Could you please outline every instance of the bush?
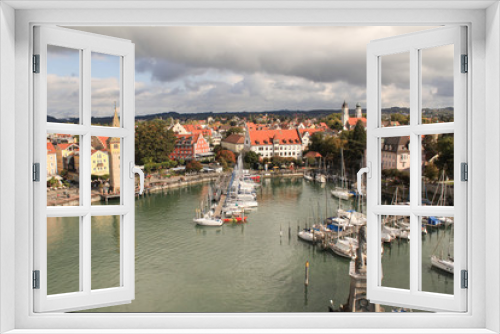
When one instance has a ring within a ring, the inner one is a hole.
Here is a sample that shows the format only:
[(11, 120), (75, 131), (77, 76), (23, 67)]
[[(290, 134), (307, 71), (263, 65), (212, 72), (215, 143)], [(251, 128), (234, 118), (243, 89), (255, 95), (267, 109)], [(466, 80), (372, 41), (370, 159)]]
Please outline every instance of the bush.
[(203, 167), (201, 163), (197, 161), (191, 161), (187, 163), (186, 168), (186, 172), (190, 172), (194, 171), (198, 172), (203, 169)]
[(235, 163), (236, 159), (235, 154), (232, 152), (228, 150), (222, 150), (217, 153), (217, 158), (216, 156), (217, 161), (221, 161), (221, 159), (223, 159), (227, 162), (225, 163)]

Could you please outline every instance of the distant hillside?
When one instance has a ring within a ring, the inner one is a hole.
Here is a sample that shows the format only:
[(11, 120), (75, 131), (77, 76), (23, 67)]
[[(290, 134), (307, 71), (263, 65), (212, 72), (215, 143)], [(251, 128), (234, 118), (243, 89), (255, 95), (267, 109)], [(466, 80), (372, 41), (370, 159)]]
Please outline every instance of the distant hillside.
[[(333, 113), (340, 113), (341, 109), (316, 109), (314, 110), (276, 110), (253, 112), (248, 111), (234, 112), (223, 112), (184, 113), (180, 113), (173, 111), (155, 114), (143, 115), (137, 115), (134, 119), (140, 120), (167, 119), (171, 117), (182, 121), (189, 120), (200, 120), (212, 117), (232, 118), (233, 116), (237, 116), (241, 118), (248, 118), (251, 116), (267, 114), (276, 116), (289, 117), (293, 116), (308, 118), (321, 118)], [(409, 108), (401, 107), (382, 108), (382, 114), (391, 114), (396, 113), (409, 114)], [(59, 119), (54, 117), (48, 116), (46, 121), (57, 123), (77, 123), (77, 119), (73, 118), (67, 119)], [(92, 124), (109, 124), (112, 122), (113, 116), (108, 117), (92, 118)], [(435, 109), (423, 109), (424, 113), (430, 113), (438, 111), (446, 113), (453, 113), (453, 107), (447, 107), (449, 108)], [(354, 109), (350, 109), (351, 116), (354, 114)], [(361, 111), (366, 114), (366, 108)]]
[[(173, 111), (155, 114), (143, 115), (136, 115), (135, 120), (167, 119), (171, 117), (175, 119), (186, 120), (190, 119), (193, 120), (199, 120), (206, 119), (209, 117), (213, 117), (232, 118), (233, 116), (237, 116), (241, 118), (245, 117), (247, 118), (254, 115), (264, 115), (264, 114), (280, 116), (301, 116), (313, 118), (314, 117), (323, 117), (332, 113), (340, 113), (340, 110), (317, 109), (319, 110), (311, 110), (307, 111), (301, 110), (294, 111), (288, 110), (278, 110), (254, 112), (245, 111), (237, 112), (230, 112), (218, 113), (214, 112), (194, 113), (180, 113)], [(113, 116), (108, 117), (92, 117), (92, 124), (108, 124), (112, 122)], [(47, 119), (48, 122), (63, 123), (77, 123), (77, 119), (73, 118), (67, 119), (59, 119), (54, 117), (48, 116)]]

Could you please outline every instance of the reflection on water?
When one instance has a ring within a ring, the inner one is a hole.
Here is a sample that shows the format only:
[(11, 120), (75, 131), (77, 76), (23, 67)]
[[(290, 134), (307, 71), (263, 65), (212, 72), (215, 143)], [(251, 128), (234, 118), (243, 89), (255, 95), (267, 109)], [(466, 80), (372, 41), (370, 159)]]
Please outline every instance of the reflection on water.
[[(323, 217), (337, 209), (338, 201), (330, 196), (331, 185), (324, 187), (298, 179), (264, 180), (263, 186), (258, 192), (259, 208), (248, 214), (248, 224), (227, 224), (217, 228), (195, 226), (192, 222), (196, 209), (207, 192), (208, 185), (200, 185), (147, 196), (136, 201), (136, 299), (129, 304), (92, 310), (96, 312), (326, 312), (331, 298), (336, 305), (347, 302), (349, 291), (348, 259), (333, 256), (297, 239), (297, 228), (303, 228), (312, 212), (317, 216)], [(308, 288), (304, 288), (304, 267), (307, 260), (310, 264)], [(92, 278), (105, 280), (99, 284), (110, 286), (107, 275), (102, 274)], [(392, 247), (392, 256), (397, 256), (399, 244), (395, 243)], [(441, 280), (435, 280), (431, 284), (442, 284)], [(58, 280), (65, 279), (57, 275)]]

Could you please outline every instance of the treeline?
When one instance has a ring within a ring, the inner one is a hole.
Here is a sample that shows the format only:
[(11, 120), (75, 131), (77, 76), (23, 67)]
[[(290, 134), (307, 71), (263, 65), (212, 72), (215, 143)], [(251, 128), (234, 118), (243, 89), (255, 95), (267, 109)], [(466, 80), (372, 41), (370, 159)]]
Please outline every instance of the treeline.
[(366, 150), (366, 131), (364, 127), (363, 122), (359, 120), (353, 130), (345, 131), (340, 132), (338, 136), (333, 135), (329, 135), (319, 132), (313, 134), (309, 146), (309, 151), (314, 151), (319, 153), (324, 157), (326, 164), (330, 165), (333, 169), (339, 170), (343, 167), (340, 164), (341, 151), (343, 151), (344, 161), (346, 170), (355, 171), (361, 168)]

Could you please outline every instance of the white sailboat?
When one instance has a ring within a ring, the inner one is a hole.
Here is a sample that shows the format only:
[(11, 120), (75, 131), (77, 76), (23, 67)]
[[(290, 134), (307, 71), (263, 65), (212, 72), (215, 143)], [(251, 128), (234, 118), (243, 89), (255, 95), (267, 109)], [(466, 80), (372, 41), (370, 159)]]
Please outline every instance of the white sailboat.
[(197, 217), (193, 219), (193, 223), (194, 221), (197, 225), (208, 226), (219, 226), (223, 225), (223, 223), (222, 219), (215, 218), (212, 211), (210, 211), (202, 215), (200, 211), (197, 211)]
[(345, 185), (345, 181), (346, 177), (343, 155), (343, 150), (341, 147), (341, 162), (342, 168), (341, 173), (342, 187), (336, 187), (335, 189), (331, 190), (332, 195), (335, 197), (345, 200), (347, 200), (354, 196), (353, 194), (349, 192)]
[(332, 242), (328, 244), (333, 253), (342, 257), (348, 258), (352, 258), (355, 255), (356, 247), (351, 243), (347, 240), (338, 239), (336, 243)]
[(438, 257), (432, 254), (431, 259), (431, 263), (433, 267), (440, 269), (447, 272), (448, 273), (453, 274), (454, 272), (454, 261), (450, 258), (446, 260)]

